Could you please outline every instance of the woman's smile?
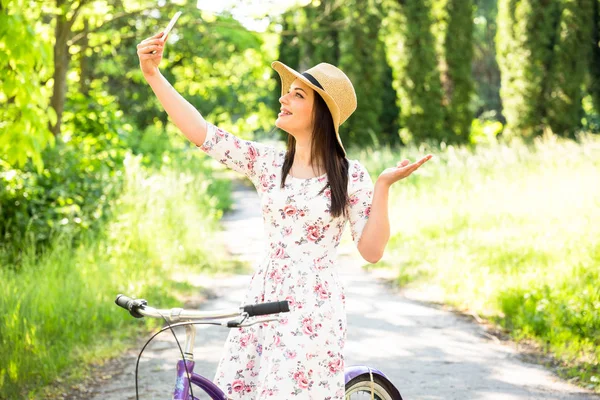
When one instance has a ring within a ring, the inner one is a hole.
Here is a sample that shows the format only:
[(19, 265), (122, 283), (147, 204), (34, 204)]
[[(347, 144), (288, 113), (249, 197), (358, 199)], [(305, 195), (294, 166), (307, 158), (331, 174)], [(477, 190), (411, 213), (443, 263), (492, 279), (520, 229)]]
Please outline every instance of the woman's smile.
[(293, 114), (286, 109), (285, 108), (281, 108), (281, 112), (277, 115), (280, 117), (282, 117), (291, 115)]

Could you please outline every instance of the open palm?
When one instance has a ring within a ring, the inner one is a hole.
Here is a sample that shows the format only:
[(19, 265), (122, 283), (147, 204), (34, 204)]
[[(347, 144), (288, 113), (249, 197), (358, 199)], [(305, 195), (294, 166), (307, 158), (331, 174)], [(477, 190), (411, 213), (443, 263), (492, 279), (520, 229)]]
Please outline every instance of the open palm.
[(433, 157), (433, 155), (429, 154), (416, 162), (412, 163), (407, 159), (397, 163), (397, 167), (391, 167), (386, 169), (380, 174), (378, 179), (390, 185), (400, 180), (409, 176), (422, 165)]

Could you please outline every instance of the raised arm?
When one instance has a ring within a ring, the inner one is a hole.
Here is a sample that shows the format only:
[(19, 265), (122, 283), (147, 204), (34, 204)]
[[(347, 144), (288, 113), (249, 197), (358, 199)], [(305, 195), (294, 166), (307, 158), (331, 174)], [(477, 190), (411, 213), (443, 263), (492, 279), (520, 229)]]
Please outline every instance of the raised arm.
[[(190, 141), (199, 146), (203, 144), (206, 138), (207, 124), (199, 111), (180, 95), (160, 72), (158, 67), (162, 58), (164, 48), (166, 41), (162, 38), (163, 32), (144, 40), (137, 45), (137, 51), (140, 61), (140, 66), (145, 78), (172, 121)], [(153, 50), (157, 52), (152, 54)]]
[(370, 199), (371, 203), (368, 214), (369, 214), (367, 222), (362, 221), (364, 228), (362, 231), (362, 238), (358, 244), (358, 250), (365, 260), (372, 263), (376, 263), (382, 258), (386, 246), (390, 237), (390, 226), (388, 208), (389, 189), (392, 184), (407, 177), (424, 163), (433, 157), (430, 153), (417, 162), (410, 164), (410, 161), (406, 159), (398, 163), (396, 167), (388, 168), (380, 174), (374, 186), (374, 193)]

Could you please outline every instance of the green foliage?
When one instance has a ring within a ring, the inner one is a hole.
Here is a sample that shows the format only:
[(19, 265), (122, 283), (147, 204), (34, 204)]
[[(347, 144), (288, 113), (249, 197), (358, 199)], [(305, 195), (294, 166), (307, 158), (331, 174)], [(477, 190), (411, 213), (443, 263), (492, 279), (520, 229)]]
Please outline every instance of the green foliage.
[[(572, 266), (563, 281), (534, 280), (503, 291), (498, 300), (500, 308), (505, 317), (498, 319), (500, 324), (511, 331), (515, 338), (541, 338), (543, 348), (552, 352), (564, 361), (562, 372), (569, 377), (577, 376), (584, 384), (590, 383), (596, 387), (598, 383), (597, 379), (600, 372), (598, 361), (600, 354), (600, 315), (598, 304), (600, 304), (600, 292), (597, 287), (600, 276), (600, 272), (594, 263), (600, 261), (600, 247), (598, 243), (595, 249), (591, 248), (589, 263)], [(576, 367), (573, 371), (570, 367)]]
[[(39, 250), (54, 235), (64, 234), (76, 238), (80, 232), (90, 229), (110, 211), (109, 203), (120, 184), (123, 156), (127, 147), (144, 156), (145, 166), (161, 166), (165, 161), (179, 159), (172, 155), (184, 148), (181, 140), (163, 140), (166, 113), (156, 115), (160, 105), (140, 74), (135, 44), (146, 36), (131, 35), (136, 19), (120, 18), (112, 20), (110, 12), (115, 7), (112, 3), (104, 5), (107, 15), (83, 6), (78, 18), (73, 21), (71, 53), (73, 71), (67, 76), (67, 97), (62, 118), (62, 133), (57, 139), (56, 147), (42, 152), (41, 142), (31, 142), (38, 149), (36, 154), (21, 149), (31, 139), (12, 124), (0, 124), (9, 130), (0, 132), (0, 143), (9, 143), (11, 151), (5, 157), (0, 150), (0, 182), (0, 235), (5, 254), (11, 254), (9, 261), (19, 264), (23, 248), (30, 245)], [(190, 100), (213, 122), (241, 136), (246, 136), (258, 129), (270, 129), (272, 112), (265, 107), (265, 94), (273, 84), (262, 77), (269, 68), (265, 60), (273, 57), (263, 47), (268, 35), (262, 38), (244, 28), (230, 17), (208, 18), (202, 25), (192, 24), (200, 11), (191, 6), (189, 13), (182, 18), (168, 45), (166, 74), (181, 93), (191, 93)], [(23, 49), (31, 49), (31, 54), (50, 49), (34, 32), (32, 22), (11, 11), (10, 15), (0, 14), (16, 32), (28, 32), (26, 47), (9, 48), (18, 57)], [(47, 118), (32, 114), (35, 121), (30, 124), (32, 132), (49, 134)], [(18, 89), (43, 101), (47, 109), (50, 92), (35, 92), (21, 84)], [(11, 112), (22, 114), (33, 111), (35, 107), (23, 107), (20, 101), (8, 109), (6, 120), (11, 120)], [(47, 74), (49, 59), (33, 59), (32, 66)], [(147, 35), (153, 34), (160, 21), (151, 18)], [(35, 83), (44, 75), (19, 76)], [(37, 21), (37, 32), (51, 27)], [(27, 156), (34, 158), (32, 163), (20, 165), (14, 163), (27, 160)], [(138, 124), (143, 127), (143, 140), (139, 140)], [(190, 76), (208, 77), (204, 79), (186, 79)], [(50, 6), (46, 11), (54, 13), (59, 12)], [(122, 10), (135, 15), (136, 9)], [(199, 53), (194, 57), (181, 57), (192, 53)], [(169, 8), (160, 11), (168, 15)], [(117, 44), (121, 50), (115, 54)]]
[(556, 36), (547, 87), (545, 95), (547, 102), (547, 123), (553, 132), (561, 135), (574, 137), (574, 133), (580, 128), (583, 115), (582, 100), (583, 95), (582, 86), (588, 72), (589, 67), (588, 62), (591, 48), (580, 44), (587, 42), (591, 36), (593, 3), (598, 0), (563, 0), (559, 25), (556, 29)]
[(390, 220), (395, 221), (384, 264), (398, 270), (398, 283), (423, 288), (429, 294), (438, 294), (433, 300), (445, 302), (492, 319), (508, 329), (515, 339), (533, 339), (560, 360), (565, 376), (578, 376), (580, 384), (597, 386), (600, 369), (600, 227), (600, 186), (589, 183), (600, 181), (600, 137), (588, 134), (579, 136), (577, 142), (549, 135), (538, 138), (529, 146), (517, 141), (507, 145), (492, 139), (476, 148), (428, 145), (385, 150), (365, 150), (354, 154), (374, 174), (402, 158), (416, 159), (424, 153), (433, 152), (437, 156), (400, 185), (393, 185), (389, 204), (403, 204), (400, 208), (390, 210)]
[(503, 131), (503, 125), (498, 121), (488, 121), (477, 119), (472, 120), (471, 128), (470, 143), (475, 145), (480, 144), (491, 144), (496, 143), (498, 139), (498, 135)]
[(413, 141), (417, 143), (430, 138), (436, 140), (449, 140), (448, 135), (443, 128), (444, 115), (442, 104), (442, 90), (439, 70), (437, 65), (435, 39), (432, 30), (431, 0), (424, 1), (411, 1), (403, 2), (398, 10), (393, 10), (391, 18), (397, 31), (387, 36), (388, 44), (393, 50), (391, 56), (392, 64), (396, 66), (396, 87), (400, 104), (401, 116), (401, 137), (403, 141), (409, 142)]
[(473, 115), (471, 108), (471, 98), (473, 91), (472, 66), (473, 52), (473, 0), (445, 0), (446, 4), (448, 19), (446, 30), (444, 34), (444, 58), (447, 70), (442, 75), (446, 107), (445, 128), (446, 132), (453, 135), (452, 142), (465, 143), (469, 141), (470, 128)]
[(582, 101), (584, 116), (582, 122), (583, 129), (592, 133), (600, 133), (600, 110), (595, 108), (592, 96), (588, 94)]
[[(266, 74), (271, 72), (270, 63), (274, 58), (274, 48), (270, 46), (271, 37), (267, 34), (262, 35), (249, 31), (230, 16), (225, 15), (216, 17), (203, 13), (191, 3), (180, 9), (184, 11), (166, 45), (161, 71), (176, 89), (209, 120), (236, 134), (247, 137), (256, 131), (271, 130), (276, 110), (269, 110), (269, 98), (275, 83), (264, 78)], [(119, 46), (124, 50), (115, 55), (112, 46), (103, 47), (90, 56), (90, 62), (94, 67), (89, 74), (91, 79), (103, 85), (127, 113), (128, 121), (142, 129), (155, 124), (158, 119), (164, 127), (168, 117), (140, 72), (136, 49), (137, 43), (157, 32), (162, 26), (154, 23), (140, 30), (125, 26), (121, 29), (133, 30), (137, 34), (124, 36)]]
[(381, 136), (380, 118), (383, 111), (382, 93), (383, 89), (383, 75), (385, 63), (385, 51), (379, 37), (382, 16), (379, 7), (374, 1), (364, 0), (353, 0), (348, 3), (348, 23), (345, 29), (341, 31), (341, 57), (339, 66), (348, 76), (353, 83), (357, 97), (358, 105), (357, 109), (346, 123), (341, 127), (341, 135), (348, 138), (351, 143), (358, 145), (366, 145), (373, 144), (373, 137)]
[[(352, 4), (344, 4), (343, 7), (341, 2), (328, 0), (323, 0), (315, 7), (306, 7), (308, 13), (310, 9), (315, 16), (310, 21), (312, 36), (312, 51), (311, 58), (314, 63), (324, 62), (339, 66), (341, 57), (341, 43), (344, 37), (345, 28), (351, 20), (345, 14), (346, 9)], [(303, 41), (308, 43), (308, 40)]]
[(389, 64), (386, 56), (383, 64), (382, 85), (383, 86), (381, 98), (383, 106), (382, 111), (379, 117), (379, 122), (381, 129), (379, 144), (396, 145), (401, 143), (399, 132), (400, 127), (399, 123), (400, 115), (400, 110), (397, 101), (396, 91), (393, 86), (394, 79), (393, 74), (393, 69)]
[(576, 130), (580, 128), (582, 115), (581, 104), (582, 95), (581, 90), (585, 78), (590, 47), (578, 45), (590, 37), (592, 6), (591, 0), (554, 0), (550, 1), (534, 0), (499, 0), (497, 44), (498, 60), (502, 76), (502, 85), (501, 92), (507, 124), (506, 134), (510, 136), (519, 136), (530, 137), (539, 135), (547, 128), (560, 135), (573, 135)]
[(542, 122), (545, 113), (543, 101), (544, 83), (548, 75), (548, 70), (552, 57), (552, 44), (555, 34), (554, 30), (559, 14), (559, 0), (552, 0), (543, 5), (537, 0), (499, 0), (498, 6), (497, 55), (502, 78), (501, 95), (504, 106), (504, 114), (507, 121), (506, 136), (522, 135), (528, 138), (542, 133)]
[(500, 73), (496, 57), (496, 52), (495, 39), (497, 27), (496, 21), (498, 9), (498, 0), (475, 0), (476, 8), (473, 23), (473, 69), (472, 74), (475, 85), (476, 96), (473, 100), (473, 106), (476, 118), (485, 115), (490, 115), (495, 118), (501, 118), (502, 112), (502, 103), (500, 97)]
[(49, 123), (55, 123), (56, 115), (48, 106), (52, 86), (47, 83), (52, 71), (48, 67), (52, 58), (50, 41), (41, 39), (48, 36), (49, 28), (39, 20), (39, 10), (26, 11), (28, 2), (24, 0), (3, 1), (0, 10), (0, 158), (13, 165), (24, 166), (30, 158), (39, 171), (42, 167), (41, 152), (45, 147), (54, 143), (54, 138), (49, 129)]
[[(287, 11), (281, 15), (281, 31), (278, 44), (277, 59), (281, 62), (293, 68), (297, 68), (300, 62), (300, 35), (296, 34), (299, 27), (298, 20), (299, 12)], [(281, 106), (279, 99), (281, 96), (281, 81), (277, 71), (271, 70), (271, 80), (276, 82), (275, 89), (271, 97), (271, 106), (274, 110), (278, 110)], [(282, 131), (279, 139), (286, 140), (288, 134)]]
[[(109, 210), (109, 201), (119, 189), (119, 179), (125, 148), (118, 134), (121, 129), (119, 118), (121, 113), (109, 99), (96, 103), (74, 93), (67, 102), (69, 112), (65, 112), (63, 137), (54, 148), (48, 149), (43, 153), (44, 168), (39, 174), (31, 163), (21, 169), (16, 169), (5, 163), (0, 171), (0, 235), (3, 239), (4, 254), (13, 254), (5, 263), (18, 265), (25, 246), (40, 249), (55, 235), (63, 235), (76, 238), (79, 233), (93, 227)], [(89, 132), (81, 136), (80, 132)]]
[[(140, 156), (125, 158), (123, 191), (112, 203), (113, 212), (100, 233), (88, 231), (74, 247), (68, 234), (53, 238), (40, 257), (33, 246), (25, 248), (20, 272), (0, 267), (0, 353), (3, 361), (0, 365), (0, 398), (38, 398), (35, 389), (51, 382), (66, 371), (79, 368), (79, 363), (87, 362), (123, 347), (140, 327), (113, 303), (116, 293), (125, 293), (137, 297), (143, 297), (167, 307), (180, 306), (181, 302), (174, 299), (177, 273), (185, 281), (189, 273), (210, 272), (225, 268), (222, 255), (214, 240), (218, 220), (223, 213), (216, 205), (229, 203), (229, 186), (223, 181), (215, 186), (211, 168), (206, 157), (195, 151), (185, 153), (176, 168), (164, 167), (157, 173), (142, 168)], [(0, 259), (5, 256), (0, 248)]]

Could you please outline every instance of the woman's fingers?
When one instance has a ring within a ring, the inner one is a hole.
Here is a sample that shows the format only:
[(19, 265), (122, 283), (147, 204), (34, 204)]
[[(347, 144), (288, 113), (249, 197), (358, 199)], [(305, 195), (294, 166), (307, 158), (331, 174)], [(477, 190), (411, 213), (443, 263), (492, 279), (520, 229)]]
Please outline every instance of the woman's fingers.
[[(425, 162), (432, 158), (432, 155), (427, 155), (418, 161), (410, 165), (411, 167), (417, 165), (415, 166), (419, 166), (421, 165)], [(397, 163), (397, 167), (400, 167), (408, 165), (411, 162), (407, 159), (405, 159)]]
[(418, 161), (414, 163), (410, 164), (410, 161), (407, 159), (397, 163), (397, 167), (395, 168), (402, 169), (402, 173), (406, 176), (410, 175), (424, 163), (433, 157), (429, 154)]
[(148, 45), (157, 45), (164, 44), (164, 40), (163, 42), (162, 39), (153, 39), (149, 40), (146, 40), (141, 42), (137, 45), (137, 49), (138, 48)]
[[(419, 167), (427, 161), (432, 158), (432, 155), (427, 155), (418, 161), (410, 165), (411, 168), (414, 167), (418, 168)], [(404, 160), (407, 161), (409, 160)]]
[(155, 53), (162, 52), (165, 46), (161, 45), (147, 45), (138, 48), (138, 54), (142, 54)]
[(163, 33), (165, 32), (161, 31), (147, 39), (145, 40), (150, 40), (160, 38), (165, 34)]
[(431, 158), (429, 155), (425, 157), (424, 157), (418, 161), (411, 165), (411, 172), (412, 172), (417, 169), (422, 165), (428, 160)]
[(163, 34), (163, 32), (161, 32), (153, 36), (147, 38), (141, 41), (140, 44), (142, 44), (150, 42), (159, 42), (164, 41), (164, 38), (162, 38)]

